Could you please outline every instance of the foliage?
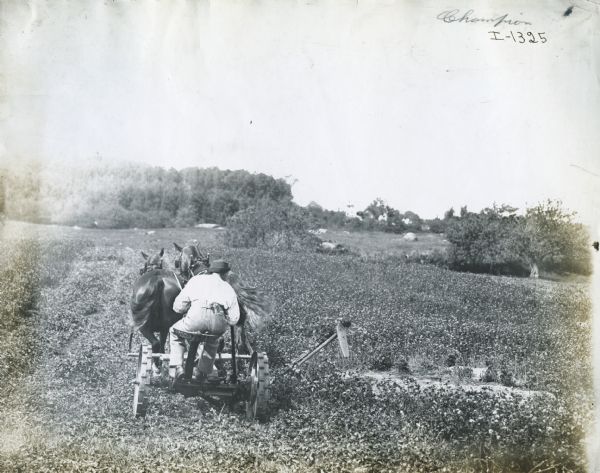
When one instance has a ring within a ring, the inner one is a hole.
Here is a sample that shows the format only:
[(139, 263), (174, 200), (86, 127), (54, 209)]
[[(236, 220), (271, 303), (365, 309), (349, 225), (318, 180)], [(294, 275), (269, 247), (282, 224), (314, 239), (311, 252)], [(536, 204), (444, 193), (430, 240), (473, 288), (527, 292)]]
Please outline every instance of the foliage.
[(380, 230), (393, 233), (402, 233), (406, 231), (417, 232), (421, 231), (423, 225), (423, 221), (416, 213), (409, 211), (403, 213), (386, 204), (381, 198), (377, 198), (362, 211), (357, 212), (357, 215), (360, 219), (360, 224), (353, 227), (368, 230)]
[[(212, 222), (222, 224), (237, 211), (248, 207), (263, 199), (279, 202), (291, 200), (291, 188), (285, 181), (262, 174), (252, 174), (244, 170), (232, 171), (228, 170), (188, 168), (180, 171), (132, 164), (113, 164), (97, 159), (89, 163), (69, 164), (54, 162), (44, 165), (37, 162), (19, 163), (3, 170), (4, 185), (8, 198), (4, 207), (9, 218), (40, 222), (107, 228), (184, 226), (190, 226), (199, 222)], [(70, 175), (66, 181), (64, 175)]]
[(479, 214), (469, 213), (459, 218), (451, 218), (446, 233), (447, 240), (452, 244), (449, 257), (451, 267), (458, 269), (479, 272), (487, 272), (499, 274), (519, 274), (524, 272), (515, 240), (519, 226), (519, 219), (516, 213), (516, 209), (505, 206), (495, 207), (482, 210)]
[(529, 265), (537, 264), (544, 269), (575, 272), (583, 274), (591, 274), (591, 268), (589, 236), (585, 228), (580, 224), (574, 222), (575, 213), (563, 209), (560, 202), (548, 200), (527, 210), (521, 226), (521, 237), (523, 241), (520, 251)]
[(39, 343), (35, 335), (36, 331), (37, 305), (40, 288), (54, 284), (69, 270), (72, 259), (88, 246), (88, 242), (81, 242), (76, 245), (68, 241), (40, 241), (24, 238), (12, 242), (2, 256), (0, 276), (0, 330), (5, 336), (4, 341), (0, 346), (0, 378), (7, 381), (0, 386), (0, 398), (10, 393), (21, 378), (33, 368), (32, 363), (40, 348)]
[(570, 213), (562, 209), (560, 202), (549, 201), (526, 210), (525, 215), (517, 215), (517, 209), (507, 206), (495, 206), (483, 210), (479, 213), (468, 212), (465, 208), (461, 209), (461, 217), (449, 219), (446, 235), (452, 246), (449, 255), (450, 266), (455, 269), (503, 274), (526, 275), (536, 266), (546, 271), (573, 272), (590, 275), (591, 265), (587, 231), (583, 226), (573, 221), (574, 213)]
[(348, 225), (348, 218), (345, 212), (341, 211), (333, 211), (325, 209), (315, 202), (311, 202), (306, 207), (306, 211), (310, 227), (314, 229), (319, 228), (341, 228)]
[(438, 218), (434, 218), (436, 219), (427, 220), (426, 222), (429, 227), (429, 231), (433, 233), (445, 233), (447, 226), (445, 221)]
[(259, 204), (239, 212), (227, 221), (227, 227), (224, 234), (226, 244), (232, 247), (286, 249), (316, 248), (319, 240), (308, 232), (308, 220), (305, 212), (299, 207), (292, 203), (282, 204), (274, 204), (268, 201), (264, 201)]

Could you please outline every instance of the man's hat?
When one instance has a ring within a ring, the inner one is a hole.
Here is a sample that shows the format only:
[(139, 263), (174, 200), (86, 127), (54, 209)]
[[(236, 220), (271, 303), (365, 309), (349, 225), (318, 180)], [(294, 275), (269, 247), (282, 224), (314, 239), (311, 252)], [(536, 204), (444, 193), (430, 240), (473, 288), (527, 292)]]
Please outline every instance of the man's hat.
[(229, 263), (223, 260), (214, 260), (210, 262), (210, 265), (208, 269), (208, 273), (217, 273), (222, 274), (227, 272), (231, 269)]

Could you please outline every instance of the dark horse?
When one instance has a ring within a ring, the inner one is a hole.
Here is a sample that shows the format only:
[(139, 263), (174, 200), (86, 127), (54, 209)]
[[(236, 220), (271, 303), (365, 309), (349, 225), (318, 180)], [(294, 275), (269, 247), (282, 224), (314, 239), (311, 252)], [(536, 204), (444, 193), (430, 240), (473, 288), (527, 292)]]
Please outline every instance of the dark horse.
[(141, 254), (145, 261), (144, 267), (140, 270), (140, 274), (142, 275), (147, 272), (156, 269), (162, 269), (162, 262), (163, 264), (162, 258), (164, 254), (164, 248), (162, 248), (159, 253), (157, 253), (151, 256), (147, 255), (145, 252), (141, 251)]
[(179, 270), (181, 275), (187, 280), (205, 270), (209, 265), (210, 258), (209, 254), (203, 255), (198, 246), (193, 244), (182, 247), (175, 243), (172, 244), (179, 253), (179, 258), (175, 261), (175, 265)]
[[(189, 278), (201, 271), (203, 265), (208, 264), (208, 259), (203, 256), (196, 246), (191, 245), (183, 248), (175, 244), (176, 249), (181, 252), (175, 266), (180, 268), (180, 274), (162, 268), (163, 248), (159, 253), (149, 257), (142, 251), (142, 255), (146, 259), (144, 268), (140, 270), (141, 275), (135, 283), (130, 303), (133, 324), (132, 333), (137, 330), (152, 344), (152, 353), (164, 353), (165, 346), (169, 328), (183, 316), (173, 311), (173, 302)], [(160, 365), (159, 361), (155, 360), (156, 367)], [(159, 338), (154, 334), (159, 332)]]

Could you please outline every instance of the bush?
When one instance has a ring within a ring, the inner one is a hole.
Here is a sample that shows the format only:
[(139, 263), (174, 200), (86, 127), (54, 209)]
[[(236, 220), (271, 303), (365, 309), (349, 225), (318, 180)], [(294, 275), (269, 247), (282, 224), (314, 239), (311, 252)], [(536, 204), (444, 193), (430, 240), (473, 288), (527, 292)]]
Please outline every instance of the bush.
[(304, 211), (294, 204), (290, 203), (281, 204), (270, 201), (265, 201), (258, 205), (250, 207), (237, 213), (227, 220), (227, 226), (224, 236), (226, 244), (233, 247), (279, 249), (297, 250), (307, 248), (316, 248), (320, 241), (317, 237), (308, 232), (308, 218)]
[(516, 213), (517, 209), (506, 206), (487, 208), (478, 213), (461, 212), (461, 218), (452, 218), (449, 222), (446, 234), (451, 246), (448, 255), (448, 264), (451, 269), (475, 272), (523, 276), (528, 274), (537, 278), (538, 269), (555, 272), (576, 272), (580, 274), (590, 274), (591, 270), (589, 237), (583, 226), (572, 221), (574, 214), (562, 209), (560, 202), (549, 201), (526, 210), (526, 214), (522, 216)]
[(448, 254), (446, 250), (435, 249), (431, 252), (423, 255), (424, 261), (425, 263), (430, 264), (441, 267), (448, 268), (449, 264), (448, 259)]
[(440, 234), (445, 232), (447, 227), (447, 222), (438, 218), (435, 218), (435, 219), (428, 221), (429, 227), (429, 231), (433, 233), (437, 233)]
[(486, 209), (478, 214), (469, 213), (458, 219), (453, 219), (447, 227), (447, 239), (452, 245), (449, 255), (449, 264), (452, 269), (499, 274), (508, 273), (519, 259), (516, 246), (511, 237), (517, 233), (518, 221), (513, 209), (508, 210), (503, 207)]

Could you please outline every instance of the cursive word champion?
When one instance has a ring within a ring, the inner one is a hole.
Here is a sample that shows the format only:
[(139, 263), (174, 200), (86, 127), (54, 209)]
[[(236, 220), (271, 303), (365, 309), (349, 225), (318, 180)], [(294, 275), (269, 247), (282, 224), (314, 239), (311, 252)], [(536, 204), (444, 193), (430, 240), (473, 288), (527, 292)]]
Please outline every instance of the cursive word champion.
[(529, 21), (508, 19), (508, 13), (494, 18), (479, 18), (473, 16), (474, 10), (471, 9), (461, 14), (459, 9), (455, 9), (453, 10), (448, 10), (441, 13), (436, 18), (446, 23), (452, 23), (456, 22), (463, 23), (493, 23), (493, 26), (497, 27), (502, 24), (515, 25), (531, 25)]

